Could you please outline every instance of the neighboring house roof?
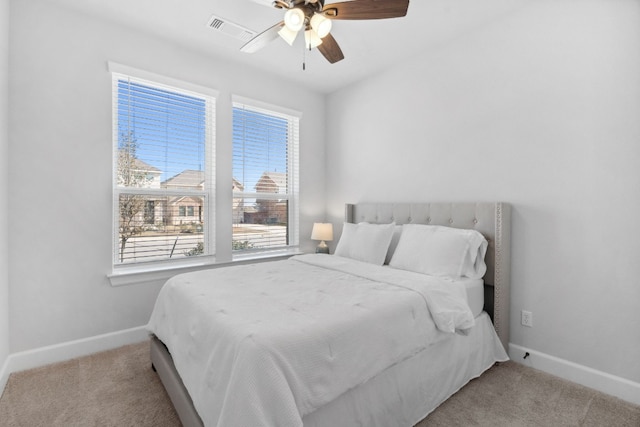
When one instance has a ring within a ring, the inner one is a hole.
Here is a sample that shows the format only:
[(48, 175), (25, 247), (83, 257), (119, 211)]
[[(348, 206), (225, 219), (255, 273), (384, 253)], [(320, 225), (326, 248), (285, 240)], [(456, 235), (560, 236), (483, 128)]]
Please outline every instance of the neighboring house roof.
[(134, 157), (125, 150), (120, 148), (117, 167), (118, 181), (118, 186), (145, 188), (160, 188), (160, 178), (163, 171), (139, 159)]
[(148, 164), (140, 159), (134, 158), (133, 161), (133, 165), (135, 170), (138, 170), (148, 172), (156, 172), (160, 174), (161, 170), (153, 166)]
[(119, 152), (120, 158), (124, 161), (131, 161), (132, 165), (132, 169), (135, 170), (147, 172), (154, 172), (161, 173), (161, 170), (135, 157), (131, 156), (127, 156), (127, 150), (120, 147)]
[[(170, 178), (160, 184), (165, 188), (169, 187), (192, 188), (201, 188), (204, 182), (204, 171), (190, 170), (186, 170)], [(244, 187), (239, 181), (232, 177), (233, 187), (231, 188), (243, 191)]]
[(204, 182), (204, 171), (190, 170), (186, 170), (178, 174), (173, 177), (166, 180), (161, 183), (162, 187), (200, 188)]
[(287, 174), (282, 172), (264, 172), (261, 177), (256, 184), (255, 188), (257, 192), (263, 192), (286, 193), (287, 191)]
[(236, 189), (240, 191), (244, 191), (244, 185), (234, 178), (232, 178), (232, 189), (234, 190)]

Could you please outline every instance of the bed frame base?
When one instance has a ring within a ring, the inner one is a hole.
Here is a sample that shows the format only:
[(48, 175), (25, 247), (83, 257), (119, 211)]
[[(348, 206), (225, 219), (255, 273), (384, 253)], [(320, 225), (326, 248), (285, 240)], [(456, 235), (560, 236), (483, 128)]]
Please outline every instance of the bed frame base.
[[(494, 327), (505, 349), (508, 348), (509, 335), (510, 287), (510, 228), (511, 210), (509, 205), (504, 203), (420, 203), (416, 204), (402, 203), (365, 203), (356, 205), (346, 204), (345, 209), (345, 221), (357, 223), (363, 221), (378, 223), (386, 223), (394, 221), (398, 224), (413, 223), (439, 225), (475, 229), (481, 232), (490, 242), (486, 258), (488, 270), (485, 276), (485, 309), (493, 321)], [(203, 427), (204, 425), (175, 367), (171, 356), (165, 345), (153, 334), (150, 341), (150, 349), (152, 368), (156, 371), (168, 394), (184, 427)]]
[(165, 345), (153, 334), (150, 341), (150, 351), (152, 367), (157, 373), (161, 380), (173, 404), (184, 427), (203, 427), (204, 425), (201, 419), (196, 411), (192, 401), (175, 367), (172, 359)]

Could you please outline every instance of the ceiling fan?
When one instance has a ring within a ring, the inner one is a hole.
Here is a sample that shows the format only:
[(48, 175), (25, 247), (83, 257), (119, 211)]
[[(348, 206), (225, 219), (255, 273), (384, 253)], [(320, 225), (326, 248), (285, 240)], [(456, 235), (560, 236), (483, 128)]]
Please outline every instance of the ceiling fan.
[(345, 58), (343, 53), (336, 41), (330, 33), (333, 20), (361, 20), (395, 18), (406, 16), (410, 0), (355, 0), (333, 3), (325, 5), (323, 0), (274, 0), (273, 6), (280, 9), (286, 9), (284, 20), (278, 23), (259, 34), (242, 46), (241, 51), (251, 53), (258, 51), (279, 36), (291, 46), (300, 31), (304, 29), (305, 47), (310, 50), (316, 47), (328, 61), (333, 64)]

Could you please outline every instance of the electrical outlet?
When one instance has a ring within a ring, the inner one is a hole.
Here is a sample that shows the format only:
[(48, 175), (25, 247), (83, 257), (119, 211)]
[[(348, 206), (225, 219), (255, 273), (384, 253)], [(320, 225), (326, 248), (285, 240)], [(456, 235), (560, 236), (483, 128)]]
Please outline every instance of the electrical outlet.
[(521, 325), (529, 327), (533, 327), (533, 316), (532, 312), (524, 310), (522, 310), (521, 313)]

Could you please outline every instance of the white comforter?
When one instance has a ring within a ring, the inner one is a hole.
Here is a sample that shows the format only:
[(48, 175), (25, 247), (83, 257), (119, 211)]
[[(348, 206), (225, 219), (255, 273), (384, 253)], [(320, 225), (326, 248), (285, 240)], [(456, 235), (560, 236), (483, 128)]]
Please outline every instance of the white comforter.
[(326, 255), (302, 255), (283, 261), (215, 269), (180, 275), (169, 280), (159, 294), (148, 328), (166, 344), (197, 410), (206, 426), (279, 427), (302, 426), (302, 417), (338, 397), (343, 393), (454, 332), (472, 327), (474, 320), (466, 301), (464, 287), (428, 276)]

